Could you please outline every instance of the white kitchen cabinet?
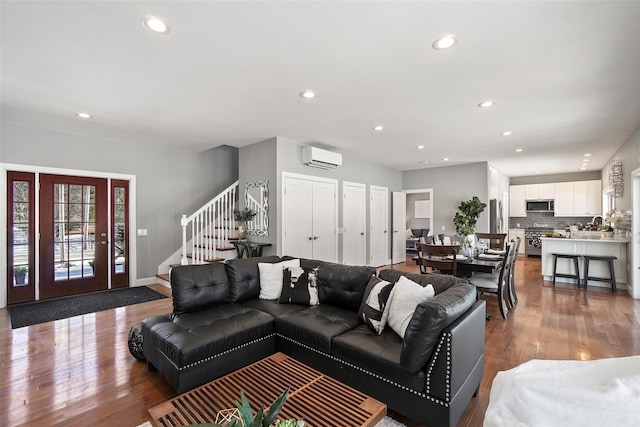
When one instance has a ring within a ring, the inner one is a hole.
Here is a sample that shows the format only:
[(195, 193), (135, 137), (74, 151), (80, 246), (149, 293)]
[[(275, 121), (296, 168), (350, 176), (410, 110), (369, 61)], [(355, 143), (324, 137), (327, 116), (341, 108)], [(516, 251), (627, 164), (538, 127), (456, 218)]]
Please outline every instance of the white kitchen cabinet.
[(509, 217), (526, 217), (526, 185), (513, 185), (509, 187), (510, 192), (509, 199)]
[(553, 200), (555, 196), (555, 185), (552, 183), (546, 183), (542, 184), (529, 184), (525, 185), (525, 200)]
[(602, 215), (602, 205), (601, 182), (600, 180), (592, 180), (588, 181), (574, 182), (574, 192), (575, 196), (574, 203), (574, 211), (576, 216), (589, 216)]
[(567, 216), (574, 216), (574, 183), (572, 182), (555, 183), (554, 214), (556, 217)]
[(583, 181), (559, 183), (555, 183), (555, 217), (570, 216), (593, 216), (602, 214), (602, 205), (601, 180), (591, 180), (589, 181)]
[(523, 229), (509, 229), (508, 234), (508, 242), (515, 241), (518, 236), (521, 240), (520, 246), (518, 251), (518, 255), (520, 255), (524, 256), (525, 254), (525, 230)]

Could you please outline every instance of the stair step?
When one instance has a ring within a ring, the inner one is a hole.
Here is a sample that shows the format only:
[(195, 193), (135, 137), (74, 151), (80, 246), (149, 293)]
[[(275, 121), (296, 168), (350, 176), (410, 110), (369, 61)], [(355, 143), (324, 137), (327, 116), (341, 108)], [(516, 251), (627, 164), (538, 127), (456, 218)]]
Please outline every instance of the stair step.
[[(203, 260), (208, 263), (218, 262), (222, 262), (226, 260), (223, 258), (204, 258)], [(187, 258), (193, 258), (193, 255), (188, 253)]]
[[(219, 247), (216, 247), (215, 250), (218, 251), (226, 251), (235, 250), (235, 247), (233, 246), (223, 246)], [(205, 249), (213, 249), (203, 245), (195, 245), (195, 247)]]
[(158, 274), (155, 276), (167, 282), (170, 282), (170, 276), (167, 272), (167, 274)]
[[(239, 238), (237, 237), (228, 237), (225, 239), (223, 239), (219, 237), (217, 238), (221, 240), (226, 240), (230, 242), (239, 240)], [(216, 236), (210, 235), (204, 235), (203, 237), (211, 239), (216, 238)]]

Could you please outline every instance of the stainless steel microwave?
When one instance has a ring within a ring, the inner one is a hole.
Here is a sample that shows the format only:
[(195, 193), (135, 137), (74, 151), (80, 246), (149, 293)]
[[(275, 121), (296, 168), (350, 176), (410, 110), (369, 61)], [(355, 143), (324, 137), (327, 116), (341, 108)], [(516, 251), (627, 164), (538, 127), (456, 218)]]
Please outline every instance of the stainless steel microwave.
[(535, 201), (526, 201), (526, 212), (554, 212), (554, 200), (537, 200)]

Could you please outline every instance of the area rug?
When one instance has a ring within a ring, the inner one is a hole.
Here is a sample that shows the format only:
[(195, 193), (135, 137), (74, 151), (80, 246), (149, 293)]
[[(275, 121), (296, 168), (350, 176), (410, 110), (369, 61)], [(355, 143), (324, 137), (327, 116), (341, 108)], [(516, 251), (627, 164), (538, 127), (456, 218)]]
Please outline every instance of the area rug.
[[(377, 423), (375, 427), (406, 427), (405, 425), (387, 416), (384, 417), (384, 418)], [(136, 427), (152, 427), (152, 424), (148, 421), (144, 423)]]
[(12, 329), (63, 319), (71, 317), (120, 307), (166, 298), (166, 296), (147, 287), (134, 287), (87, 294), (9, 307), (10, 323)]

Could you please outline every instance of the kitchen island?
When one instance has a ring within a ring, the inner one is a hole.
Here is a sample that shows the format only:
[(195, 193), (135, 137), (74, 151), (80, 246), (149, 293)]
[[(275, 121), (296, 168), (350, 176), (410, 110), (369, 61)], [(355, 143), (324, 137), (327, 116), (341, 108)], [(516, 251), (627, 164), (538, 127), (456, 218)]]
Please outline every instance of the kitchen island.
[[(588, 238), (563, 238), (541, 237), (542, 245), (541, 259), (543, 279), (549, 281), (553, 280), (553, 258), (552, 253), (557, 253), (579, 255), (615, 256), (614, 265), (617, 288), (627, 289), (627, 251), (628, 239), (602, 238), (598, 239)], [(607, 263), (591, 261), (589, 269), (589, 277), (609, 277), (609, 271)], [(571, 259), (558, 259), (557, 273), (574, 274), (573, 263)], [(588, 286), (611, 287), (606, 283), (590, 281)], [(575, 283), (574, 279), (557, 277), (555, 282)], [(584, 278), (584, 264), (582, 258), (580, 264), (580, 271), (581, 285)]]

